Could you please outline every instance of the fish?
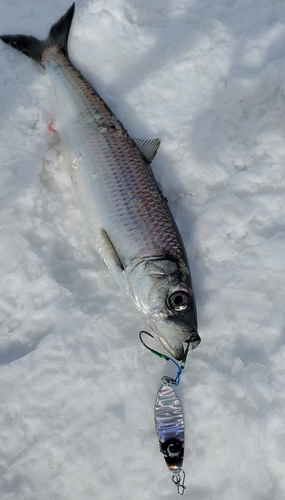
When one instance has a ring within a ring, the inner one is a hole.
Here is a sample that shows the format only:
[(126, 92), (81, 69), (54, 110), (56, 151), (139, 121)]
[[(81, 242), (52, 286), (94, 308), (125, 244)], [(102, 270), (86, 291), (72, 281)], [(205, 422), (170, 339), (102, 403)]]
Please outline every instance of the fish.
[(46, 39), (40, 40), (32, 36), (20, 35), (0, 35), (2, 41), (29, 57), (45, 69), (52, 83), (55, 114), (55, 127), (70, 158), (70, 169), (77, 200), (90, 234), (92, 243), (121, 289), (133, 302), (142, 314), (146, 324), (169, 354), (178, 360), (182, 360), (189, 349), (197, 348), (201, 340), (198, 332), (196, 306), (187, 256), (181, 237), (166, 200), (155, 178), (150, 165), (160, 144), (160, 139), (136, 139), (132, 138), (104, 101), (70, 61), (68, 51), (68, 40), (75, 9), (74, 2), (64, 15), (52, 26)]

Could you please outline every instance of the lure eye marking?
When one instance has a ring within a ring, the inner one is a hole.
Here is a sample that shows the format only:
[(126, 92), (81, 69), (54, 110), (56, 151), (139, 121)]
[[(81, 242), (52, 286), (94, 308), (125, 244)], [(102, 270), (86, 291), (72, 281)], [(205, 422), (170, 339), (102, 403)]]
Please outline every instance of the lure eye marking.
[(173, 471), (182, 467), (184, 453), (184, 449), (183, 442), (174, 438), (164, 442), (164, 443), (160, 442), (160, 449), (162, 453), (169, 468)]
[(180, 443), (176, 442), (173, 442), (169, 444), (166, 451), (167, 451), (168, 456), (172, 458), (177, 457), (180, 455), (181, 451), (181, 447)]

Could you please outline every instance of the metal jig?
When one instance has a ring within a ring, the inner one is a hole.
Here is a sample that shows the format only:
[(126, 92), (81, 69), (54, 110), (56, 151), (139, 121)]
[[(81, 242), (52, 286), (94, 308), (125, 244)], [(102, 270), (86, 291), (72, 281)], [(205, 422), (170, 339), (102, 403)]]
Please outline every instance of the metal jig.
[(160, 450), (164, 457), (169, 470), (172, 475), (172, 480), (176, 486), (179, 495), (183, 495), (185, 488), (184, 483), (185, 477), (185, 473), (182, 468), (184, 453), (184, 418), (180, 402), (174, 390), (175, 379), (165, 376), (161, 380), (162, 384), (157, 395), (154, 407), (154, 414), (156, 430), (159, 442)]

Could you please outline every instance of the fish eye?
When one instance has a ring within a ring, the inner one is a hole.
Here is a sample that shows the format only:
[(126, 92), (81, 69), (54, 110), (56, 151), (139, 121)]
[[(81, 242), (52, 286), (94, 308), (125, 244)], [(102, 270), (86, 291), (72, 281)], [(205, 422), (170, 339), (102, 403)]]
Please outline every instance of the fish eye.
[(189, 308), (190, 304), (190, 297), (188, 293), (184, 291), (175, 291), (169, 298), (169, 304), (171, 308), (175, 311), (185, 311)]

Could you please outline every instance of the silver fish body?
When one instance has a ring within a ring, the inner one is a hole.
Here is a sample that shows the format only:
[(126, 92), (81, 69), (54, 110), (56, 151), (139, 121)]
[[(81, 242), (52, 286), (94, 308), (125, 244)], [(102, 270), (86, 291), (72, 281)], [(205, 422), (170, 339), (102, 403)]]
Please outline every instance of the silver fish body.
[(187, 258), (180, 236), (165, 199), (161, 194), (149, 165), (159, 145), (158, 141), (134, 141), (101, 98), (70, 62), (67, 51), (67, 41), (74, 10), (74, 4), (67, 12), (51, 29), (47, 40), (40, 41), (33, 37), (3, 35), (1, 39), (38, 62), (45, 68), (51, 80), (54, 94), (56, 119), (56, 127), (70, 156), (72, 178), (78, 201), (95, 247), (119, 285), (145, 316), (147, 324), (160, 340), (169, 353), (177, 359), (183, 359), (185, 342), (195, 348), (201, 340), (197, 332), (196, 310)]

